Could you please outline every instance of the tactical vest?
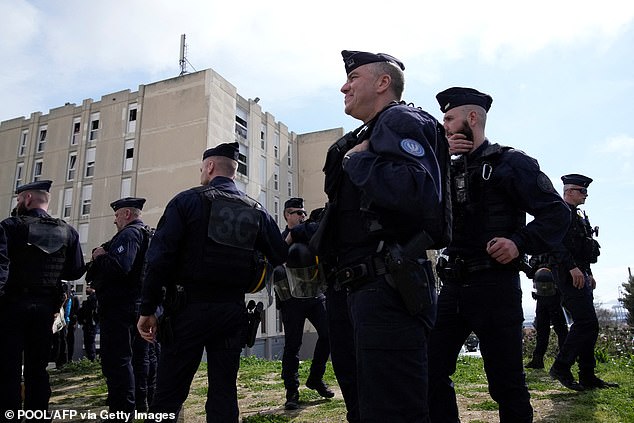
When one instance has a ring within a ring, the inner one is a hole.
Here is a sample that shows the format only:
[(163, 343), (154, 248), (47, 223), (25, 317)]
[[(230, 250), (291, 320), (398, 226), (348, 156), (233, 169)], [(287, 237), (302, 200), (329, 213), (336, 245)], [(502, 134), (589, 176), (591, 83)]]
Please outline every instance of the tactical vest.
[(584, 267), (589, 267), (589, 264), (596, 263), (600, 252), (600, 244), (592, 237), (593, 231), (587, 218), (580, 210), (576, 209), (573, 212), (571, 225), (568, 235), (564, 241), (567, 247), (576, 261)]
[(60, 280), (66, 257), (66, 251), (70, 243), (71, 236), (69, 227), (63, 220), (45, 216), (36, 217), (30, 216), (20, 216), (21, 224), (20, 232), (25, 235), (25, 243), (19, 246), (17, 254), (11, 254), (11, 262), (9, 276), (9, 284), (25, 288), (56, 288)]
[(204, 274), (195, 276), (195, 280), (204, 280), (214, 285), (214, 289), (225, 287), (231, 291), (240, 290), (244, 292), (256, 292), (264, 287), (267, 268), (267, 263), (262, 253), (255, 249), (256, 241), (261, 230), (260, 225), (260, 204), (249, 197), (224, 192), (210, 186), (194, 188), (201, 197), (205, 206), (205, 212), (208, 217), (207, 235), (202, 252), (202, 265), (200, 269)]
[(465, 171), (464, 157), (453, 159), (451, 169), (453, 218), (452, 247), (462, 250), (480, 250), (484, 253), (486, 243), (496, 236), (508, 237), (525, 225), (526, 219), (525, 213), (514, 206), (514, 199), (510, 198), (498, 188), (502, 178), (495, 172), (503, 154), (513, 148), (491, 143), (481, 155), (468, 165)]

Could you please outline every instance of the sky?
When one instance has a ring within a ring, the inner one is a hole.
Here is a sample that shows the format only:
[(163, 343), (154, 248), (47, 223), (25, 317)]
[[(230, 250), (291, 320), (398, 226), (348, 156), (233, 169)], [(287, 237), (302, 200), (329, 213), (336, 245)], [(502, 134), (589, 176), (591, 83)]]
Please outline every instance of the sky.
[[(600, 226), (601, 255), (593, 270), (597, 285), (594, 301), (609, 309), (618, 302), (619, 289), (634, 261), (631, 245), (634, 235), (634, 105), (634, 3), (620, 0), (586, 1), (474, 1), (454, 0), (449, 2), (409, 1), (392, 2), (365, 0), (305, 2), (284, 0), (235, 2), (212, 0), (115, 0), (92, 2), (81, 0), (44, 1), (0, 0), (0, 55), (4, 64), (0, 69), (0, 121), (51, 110), (68, 102), (80, 105), (85, 98), (100, 100), (100, 96), (178, 76), (181, 33), (186, 35), (188, 72), (212, 68), (236, 87), (243, 98), (261, 97), (259, 104), (296, 134), (340, 127), (350, 131), (361, 124), (343, 113), (343, 94), (339, 91), (346, 79), (340, 50), (357, 50), (388, 53), (404, 61), (406, 80), (404, 99), (443, 119), (434, 95), (450, 86), (471, 86), (494, 97), (485, 132), (492, 142), (513, 146), (535, 158), (561, 194), (561, 175), (578, 172), (594, 179), (584, 208), (593, 226)], [(525, 316), (534, 314), (530, 280), (523, 278)]]

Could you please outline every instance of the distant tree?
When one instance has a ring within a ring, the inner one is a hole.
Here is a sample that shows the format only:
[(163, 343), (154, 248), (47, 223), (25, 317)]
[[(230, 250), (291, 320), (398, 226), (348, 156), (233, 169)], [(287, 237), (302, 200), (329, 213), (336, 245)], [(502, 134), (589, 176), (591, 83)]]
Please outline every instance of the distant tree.
[(595, 310), (599, 324), (599, 327), (601, 328), (616, 327), (616, 320), (615, 318), (616, 314), (611, 310), (603, 307), (603, 304), (599, 302), (594, 303)]
[(634, 328), (634, 278), (630, 268), (628, 268), (628, 274), (629, 272), (628, 280), (621, 285), (624, 289), (623, 297), (618, 299), (627, 311), (627, 324)]

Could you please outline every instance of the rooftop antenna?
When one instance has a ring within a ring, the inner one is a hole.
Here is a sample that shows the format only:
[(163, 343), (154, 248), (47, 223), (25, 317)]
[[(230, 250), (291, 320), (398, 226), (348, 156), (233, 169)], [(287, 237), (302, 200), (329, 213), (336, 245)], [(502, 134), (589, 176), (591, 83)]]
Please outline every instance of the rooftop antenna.
[(181, 71), (179, 75), (180, 77), (186, 73), (187, 73), (186, 44), (185, 41), (186, 35), (181, 33), (180, 52), (179, 64), (181, 68)]

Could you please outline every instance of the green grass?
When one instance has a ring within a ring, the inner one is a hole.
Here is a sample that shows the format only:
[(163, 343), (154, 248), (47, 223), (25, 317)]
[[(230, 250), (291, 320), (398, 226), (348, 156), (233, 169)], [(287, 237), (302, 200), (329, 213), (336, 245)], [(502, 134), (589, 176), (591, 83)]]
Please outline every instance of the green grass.
[[(550, 423), (634, 423), (634, 356), (631, 352), (631, 346), (615, 339), (601, 338), (603, 343), (597, 346), (597, 375), (602, 379), (620, 384), (619, 388), (577, 392), (566, 389), (549, 377), (547, 370), (552, 363), (554, 354), (548, 354), (544, 370), (527, 369), (525, 377), (531, 393), (531, 402), (535, 410), (535, 422)], [(281, 362), (264, 360), (253, 357), (242, 358), (237, 382), (241, 414), (245, 423), (286, 422), (345, 422), (346, 408), (339, 392), (333, 399), (323, 399), (314, 391), (300, 385), (300, 410), (287, 411), (283, 408), (285, 392), (281, 376)], [(51, 409), (85, 409), (97, 410), (105, 408), (106, 386), (99, 362), (82, 361), (68, 364), (61, 370), (51, 370), (52, 391)], [(470, 423), (496, 421), (498, 406), (489, 396), (482, 360), (474, 357), (460, 357), (453, 378), (457, 394), (460, 398), (462, 421)], [(201, 363), (185, 406), (185, 421), (204, 422), (204, 408), (207, 392), (207, 363)], [(299, 370), (300, 380), (304, 384), (309, 372), (311, 361), (301, 361)], [(337, 385), (330, 361), (323, 379), (335, 389)], [(573, 374), (577, 375), (577, 369), (573, 368)]]

